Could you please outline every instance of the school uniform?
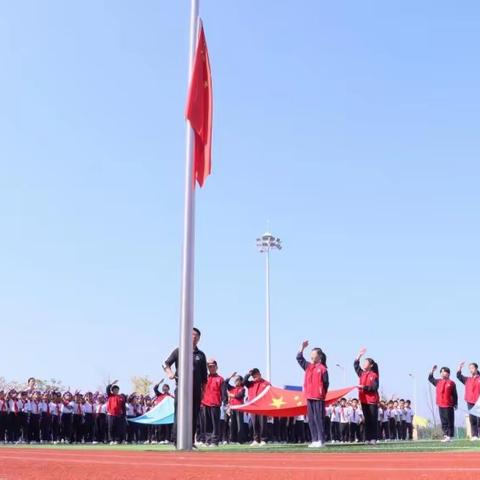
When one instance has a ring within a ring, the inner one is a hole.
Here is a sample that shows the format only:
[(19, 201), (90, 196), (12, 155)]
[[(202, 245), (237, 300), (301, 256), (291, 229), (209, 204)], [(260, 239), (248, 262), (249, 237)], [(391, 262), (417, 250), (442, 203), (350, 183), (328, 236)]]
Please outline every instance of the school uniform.
[(95, 408), (93, 404), (87, 401), (83, 405), (83, 411), (84, 415), (83, 420), (83, 438), (86, 443), (90, 443), (93, 441), (94, 419), (95, 412)]
[(109, 384), (106, 389), (107, 397), (107, 416), (108, 438), (110, 442), (120, 442), (122, 441), (124, 426), (122, 422), (125, 422), (125, 403), (124, 398), (121, 394), (113, 395), (111, 391), (112, 385)]
[(42, 409), (42, 405), (40, 400), (30, 400), (26, 409), (28, 417), (29, 429), (28, 427), (29, 434), (28, 438), (29, 442), (40, 442), (40, 422)]
[(312, 440), (312, 442), (325, 442), (325, 400), (329, 385), (329, 379), (327, 367), (321, 363), (309, 363), (304, 357), (302, 352), (298, 352), (296, 359), (300, 366), (305, 372), (303, 390), (307, 403), (307, 413)]
[(74, 401), (64, 402), (61, 405), (61, 438), (64, 442), (68, 443), (72, 443), (72, 427), (74, 407)]
[(413, 423), (414, 413), (412, 409), (406, 406), (405, 411), (406, 432), (406, 439), (409, 440), (413, 440)]
[(383, 409), (381, 428), (381, 434), (382, 438), (386, 441), (390, 440), (390, 431), (389, 427), (390, 411), (388, 408)]
[(51, 419), (51, 423), (52, 441), (56, 444), (61, 438), (61, 424), (62, 404), (60, 403), (51, 402), (49, 406), (50, 406)]
[(305, 416), (301, 415), (296, 417), (295, 416), (295, 420), (294, 427), (295, 425), (294, 433), (295, 437), (294, 438), (295, 443), (305, 443)]
[(83, 427), (84, 415), (83, 404), (79, 402), (73, 402), (73, 406), (72, 429), (72, 441), (75, 443), (81, 443), (83, 439)]
[(349, 427), (348, 408), (346, 405), (341, 407), (341, 405), (336, 408), (339, 420), (340, 436), (340, 441), (344, 442), (348, 442), (350, 437), (349, 432)]
[(331, 423), (332, 441), (337, 442), (339, 442), (341, 437), (340, 436), (340, 418), (336, 407), (332, 407), (331, 414)]
[(22, 442), (24, 443), (29, 441), (29, 421), (30, 403), (28, 399), (19, 400), (22, 402), (22, 407), (19, 412), (20, 436)]
[(388, 418), (389, 422), (389, 426), (390, 440), (395, 441), (397, 438), (396, 416), (396, 409), (394, 408), (389, 408), (387, 411)]
[(52, 441), (52, 418), (50, 412), (50, 402), (41, 401), (41, 405), (40, 430), (40, 437), (42, 442), (47, 443)]
[(95, 404), (95, 413), (94, 436), (94, 441), (98, 443), (105, 443), (106, 439), (107, 429), (107, 411), (106, 409), (107, 407), (105, 403), (103, 404)]
[(359, 442), (361, 440), (360, 433), (360, 424), (362, 420), (363, 416), (361, 409), (357, 407), (349, 406), (347, 412), (349, 423), (349, 438), (350, 442), (355, 442), (355, 441)]
[(432, 372), (427, 379), (436, 387), (436, 403), (439, 409), (439, 413), (443, 432), (445, 437), (454, 438), (454, 412), (458, 404), (458, 397), (455, 383), (450, 379), (435, 379)]
[(7, 423), (8, 429), (8, 441), (13, 443), (14, 442), (18, 442), (20, 438), (20, 431), (21, 423), (20, 413), (23, 406), (23, 402), (18, 399), (10, 399), (7, 401), (8, 409), (8, 419)]
[[(468, 377), (464, 377), (460, 369), (457, 373), (457, 377), (459, 381), (465, 385), (465, 401), (466, 401), (468, 410), (470, 411), (477, 401), (480, 396), (480, 375), (477, 375)], [(480, 426), (480, 417), (473, 415), (469, 415), (469, 419), (471, 427), (471, 433), (472, 437), (479, 438)]]
[(136, 418), (136, 405), (127, 402), (126, 407), (127, 429), (127, 435), (126, 439), (127, 443), (133, 443), (138, 441), (136, 433), (137, 433), (136, 423), (129, 420)]
[(325, 437), (325, 442), (329, 442), (332, 440), (331, 423), (331, 412), (333, 408), (332, 406), (326, 406), (325, 411), (325, 419), (324, 423)]
[(218, 445), (220, 432), (220, 408), (222, 404), (224, 378), (217, 374), (209, 374), (207, 378), (207, 383), (203, 394), (202, 405), (204, 407), (205, 423), (205, 441), (210, 444)]
[[(245, 436), (244, 431), (244, 413), (237, 410), (231, 410), (230, 419), (230, 443), (244, 443)], [(224, 387), (227, 392), (228, 402), (229, 406), (241, 405), (244, 403), (245, 393), (245, 389), (243, 385), (237, 386), (233, 386), (229, 385), (230, 377), (224, 381)]]
[(372, 371), (363, 370), (360, 366), (359, 360), (355, 360), (354, 364), (354, 368), (359, 378), (359, 383), (363, 388), (359, 388), (359, 399), (361, 404), (364, 417), (365, 431), (365, 440), (368, 442), (378, 441), (378, 408), (379, 396), (378, 392), (379, 384), (379, 378), (377, 373)]
[[(254, 441), (259, 442), (265, 442), (268, 440), (267, 433), (267, 420), (265, 416), (257, 415), (250, 415), (253, 431), (253, 437)], [(271, 384), (263, 378), (255, 380), (248, 380), (250, 373), (247, 373), (244, 377), (244, 385), (247, 389), (248, 395), (248, 400), (251, 401), (267, 388)]]
[(397, 410), (397, 427), (399, 432), (399, 436), (400, 440), (405, 440), (406, 438), (406, 424), (405, 409), (399, 407)]
[(0, 401), (0, 442), (2, 443), (7, 442), (7, 438), (8, 416), (8, 408), (7, 401), (8, 400), (4, 399)]

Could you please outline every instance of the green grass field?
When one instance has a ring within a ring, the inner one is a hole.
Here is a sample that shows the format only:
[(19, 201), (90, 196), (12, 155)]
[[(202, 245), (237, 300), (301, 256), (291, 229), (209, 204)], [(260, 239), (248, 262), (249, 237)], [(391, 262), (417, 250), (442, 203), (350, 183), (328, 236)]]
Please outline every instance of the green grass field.
[[(343, 444), (341, 445), (327, 445), (325, 448), (313, 450), (316, 453), (339, 453), (343, 452), (347, 453), (396, 452), (440, 452), (444, 451), (455, 452), (466, 452), (470, 451), (475, 452), (480, 452), (480, 442), (474, 443), (467, 440), (457, 440), (447, 444), (430, 440), (428, 441), (402, 442), (384, 443), (373, 445)], [(155, 452), (170, 452), (175, 450), (172, 446), (158, 445), (119, 445), (115, 446), (105, 445), (43, 445), (2, 445), (1, 447), (25, 449), (35, 448), (63, 450), (102, 450), (133, 451), (138, 452), (142, 451)], [(230, 453), (239, 452), (265, 453), (266, 452), (273, 453), (312, 452), (312, 449), (308, 449), (305, 445), (287, 444), (273, 445), (274, 444), (261, 447), (252, 447), (237, 445), (230, 445), (220, 446), (216, 448), (201, 447), (197, 450), (200, 452), (226, 452)]]

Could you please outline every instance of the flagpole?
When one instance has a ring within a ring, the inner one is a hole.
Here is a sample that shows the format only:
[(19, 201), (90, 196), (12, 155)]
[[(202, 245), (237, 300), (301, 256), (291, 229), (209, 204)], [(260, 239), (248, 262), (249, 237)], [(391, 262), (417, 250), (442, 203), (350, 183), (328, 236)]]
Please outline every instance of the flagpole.
[[(193, 411), (193, 348), (192, 335), (194, 312), (194, 258), (195, 236), (195, 212), (194, 157), (194, 133), (187, 119), (186, 124), (186, 141), (184, 211), (184, 228), (182, 258), (181, 287), (180, 338), (178, 378), (177, 428), (177, 450), (191, 450), (193, 446), (193, 433), (192, 429)], [(193, 62), (197, 39), (199, 0), (191, 0), (190, 21), (189, 76), (189, 82), (192, 74)]]

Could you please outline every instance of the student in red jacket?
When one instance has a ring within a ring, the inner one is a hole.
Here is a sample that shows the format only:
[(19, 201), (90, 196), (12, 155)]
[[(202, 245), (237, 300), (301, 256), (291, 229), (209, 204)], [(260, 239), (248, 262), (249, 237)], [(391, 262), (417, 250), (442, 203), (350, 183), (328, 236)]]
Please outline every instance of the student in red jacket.
[[(226, 393), (227, 391), (228, 406), (242, 405), (244, 403), (245, 393), (245, 389), (243, 385), (243, 378), (235, 372), (225, 379), (224, 386)], [(230, 443), (237, 443), (244, 444), (244, 417), (243, 412), (236, 410), (231, 410), (230, 421)], [(230, 385), (230, 381), (233, 377), (234, 381), (234, 386)]]
[(442, 428), (444, 435), (442, 442), (450, 442), (454, 434), (454, 410), (457, 408), (458, 400), (457, 392), (455, 383), (450, 378), (450, 369), (447, 367), (442, 367), (440, 371), (441, 379), (435, 379), (434, 376), (437, 366), (435, 365), (429, 375), (428, 379), (436, 388), (436, 402), (439, 409), (439, 413), (441, 421)]
[[(258, 368), (254, 368), (245, 375), (243, 385), (247, 388), (248, 400), (250, 402), (268, 387), (270, 384), (267, 380), (263, 379), (260, 371)], [(259, 415), (253, 415), (252, 413), (251, 418), (254, 438), (251, 446), (266, 445), (267, 439), (267, 417)]]
[(311, 448), (319, 448), (324, 446), (325, 438), (325, 400), (329, 385), (329, 379), (325, 353), (319, 348), (314, 348), (311, 352), (310, 358), (311, 362), (306, 361), (304, 357), (304, 351), (309, 345), (309, 341), (304, 341), (301, 346), (296, 358), (297, 362), (305, 372), (303, 392), (307, 400), (308, 425), (310, 429), (312, 442), (309, 446)]
[(223, 401), (224, 383), (224, 379), (218, 373), (218, 365), (216, 359), (209, 359), (207, 362), (208, 373), (206, 386), (204, 390), (202, 401), (202, 406), (204, 407), (205, 423), (205, 440), (208, 445), (213, 446), (218, 446), (220, 434), (220, 412)]
[[(471, 363), (469, 365), (470, 377), (463, 376), (462, 372), (465, 362), (461, 362), (458, 369), (457, 374), (458, 380), (465, 385), (465, 399), (468, 409), (470, 411), (480, 397), (480, 376), (477, 363)], [(469, 415), (469, 417), (471, 428), (471, 440), (474, 441), (479, 440), (480, 417), (473, 415)]]
[(362, 348), (354, 362), (354, 368), (359, 378), (359, 399), (361, 404), (364, 417), (365, 427), (365, 437), (366, 443), (377, 443), (378, 439), (378, 410), (379, 396), (378, 392), (379, 388), (379, 371), (377, 363), (371, 358), (365, 358), (362, 368), (360, 365), (360, 360), (367, 350)]
[(107, 402), (107, 419), (108, 435), (111, 445), (115, 445), (122, 441), (123, 432), (124, 426), (122, 422), (125, 422), (125, 397), (119, 394), (118, 380), (117, 380), (106, 386)]

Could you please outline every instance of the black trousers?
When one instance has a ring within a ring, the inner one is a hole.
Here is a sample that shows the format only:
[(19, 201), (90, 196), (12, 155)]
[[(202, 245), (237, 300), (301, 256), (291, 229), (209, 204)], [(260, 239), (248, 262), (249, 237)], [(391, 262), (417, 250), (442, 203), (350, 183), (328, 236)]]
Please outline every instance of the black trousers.
[(331, 423), (331, 432), (332, 440), (335, 441), (340, 441), (340, 427), (339, 422), (333, 421)]
[(413, 440), (413, 424), (411, 423), (406, 423), (407, 440)]
[(19, 440), (20, 430), (20, 420), (19, 415), (14, 413), (15, 412), (10, 412), (8, 415), (7, 427), (8, 429), (8, 441), (11, 442), (15, 442)]
[(389, 420), (389, 424), (390, 440), (396, 440), (397, 438), (396, 421), (394, 418), (390, 418)]
[(312, 442), (325, 442), (325, 426), (324, 422), (325, 416), (325, 404), (324, 400), (307, 399), (307, 408), (308, 422), (311, 434)]
[(28, 427), (29, 434), (28, 441), (32, 441), (39, 442), (40, 440), (40, 418), (41, 418), (40, 414), (30, 414), (29, 419), (29, 429)]
[(384, 440), (389, 440), (390, 438), (390, 433), (389, 422), (387, 421), (385, 421), (381, 423), (381, 435)]
[(9, 439), (7, 437), (8, 417), (8, 413), (6, 412), (0, 412), (0, 442), (2, 443)]
[(236, 410), (232, 410), (230, 420), (230, 442), (234, 443), (237, 442), (241, 444), (244, 443), (245, 436), (244, 433), (244, 417), (243, 412)]
[(267, 417), (258, 415), (251, 415), (252, 424), (253, 430), (253, 437), (254, 441), (259, 442), (268, 440), (267, 424)]
[(218, 444), (220, 435), (220, 406), (204, 406), (205, 421), (206, 431), (206, 442), (210, 444)]
[(295, 423), (295, 442), (298, 443), (305, 443), (306, 438), (305, 437), (305, 422), (302, 420), (297, 420)]
[(444, 435), (453, 438), (454, 436), (454, 407), (439, 407), (439, 413), (442, 429)]
[(356, 440), (360, 441), (360, 429), (358, 424), (356, 423), (351, 422), (349, 425), (350, 429), (350, 441), (353, 442)]
[(96, 442), (103, 443), (106, 441), (107, 423), (106, 419), (107, 415), (105, 413), (101, 413), (96, 415), (95, 421), (94, 432), (94, 439)]
[(123, 441), (125, 432), (125, 423), (126, 421), (124, 417), (122, 416), (107, 415), (108, 436), (109, 442), (115, 441), (120, 443)]
[(378, 440), (378, 404), (362, 404), (362, 409), (365, 421), (365, 439), (368, 443), (368, 441), (374, 441)]
[[(202, 394), (201, 387), (196, 387), (194, 384), (193, 392), (192, 429), (192, 436), (194, 441), (197, 430), (199, 420), (199, 416), (201, 404)], [(177, 389), (175, 389), (174, 407), (175, 407), (174, 423), (172, 433), (172, 441), (176, 442), (177, 432)]]
[(348, 442), (349, 440), (350, 435), (349, 434), (349, 423), (344, 423), (340, 422), (340, 438), (342, 442)]
[(21, 434), (21, 439), (25, 442), (29, 440), (29, 414), (25, 412), (19, 412), (18, 414), (20, 430)]
[(73, 414), (72, 425), (72, 441), (76, 443), (81, 443), (81, 442), (83, 438), (83, 419), (84, 421), (83, 415)]
[(84, 416), (83, 423), (83, 435), (84, 441), (90, 443), (93, 441), (94, 419), (94, 415), (90, 413), (86, 413)]
[(51, 424), (52, 441), (57, 442), (60, 440), (61, 428), (61, 417), (58, 415), (52, 415)]
[(61, 437), (67, 442), (72, 442), (72, 420), (73, 415), (70, 413), (62, 413), (61, 416)]
[(331, 428), (331, 421), (330, 417), (326, 416), (325, 415), (324, 424), (324, 428), (325, 432), (324, 433), (325, 437), (325, 441), (327, 442), (331, 441), (332, 437)]
[(50, 442), (52, 439), (52, 416), (48, 413), (45, 412), (41, 414), (40, 424), (41, 438), (42, 442)]
[[(480, 424), (480, 417), (474, 416), (476, 415), (469, 415), (469, 419), (471, 427), (471, 433), (472, 437), (477, 437), (479, 436)], [(475, 405), (472, 403), (467, 403), (468, 410), (472, 410), (470, 409)]]

